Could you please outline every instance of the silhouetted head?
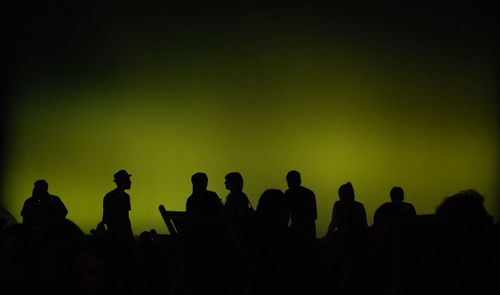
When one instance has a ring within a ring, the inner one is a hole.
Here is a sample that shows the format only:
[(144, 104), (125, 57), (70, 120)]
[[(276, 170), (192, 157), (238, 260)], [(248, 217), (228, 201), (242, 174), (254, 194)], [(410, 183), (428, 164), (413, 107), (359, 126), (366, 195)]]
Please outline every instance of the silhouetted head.
[(345, 200), (347, 201), (354, 200), (354, 190), (352, 184), (349, 182), (345, 183), (340, 186), (338, 192), (340, 201), (341, 200)]
[(129, 189), (130, 189), (131, 185), (130, 174), (125, 170), (120, 170), (114, 174), (114, 181), (119, 189), (124, 189), (122, 190)]
[(208, 183), (208, 178), (206, 174), (201, 172), (199, 172), (192, 175), (191, 180), (193, 187), (193, 191), (196, 192), (204, 191), (207, 189)]
[(33, 194), (33, 196), (44, 196), (48, 195), (48, 183), (44, 180), (38, 180), (34, 182), (34, 187), (32, 192)]
[(225, 177), (225, 181), (226, 189), (230, 190), (231, 192), (235, 191), (236, 192), (241, 192), (243, 188), (243, 179), (240, 173), (238, 172), (230, 172), (232, 173), (228, 173)]
[(293, 170), (289, 172), (288, 173), (286, 177), (287, 183), (289, 188), (292, 188), (297, 187), (301, 185), (301, 176), (299, 172), (294, 170)]
[(404, 199), (404, 192), (402, 188), (397, 186), (395, 187), (393, 187), (390, 192), (390, 195), (392, 202), (402, 202)]
[(484, 200), (483, 196), (473, 189), (469, 189), (460, 192), (452, 196), (445, 198), (443, 202), (436, 208), (436, 213), (439, 218), (446, 223), (455, 225), (460, 228), (468, 227), (473, 228), (478, 226), (489, 225), (493, 224), (493, 219), (486, 210), (484, 206)]
[(257, 209), (258, 214), (264, 217), (279, 220), (285, 218), (288, 211), (286, 210), (287, 206), (286, 205), (286, 201), (284, 195), (282, 191), (278, 189), (268, 189), (263, 192), (264, 193), (260, 196), (258, 204)]

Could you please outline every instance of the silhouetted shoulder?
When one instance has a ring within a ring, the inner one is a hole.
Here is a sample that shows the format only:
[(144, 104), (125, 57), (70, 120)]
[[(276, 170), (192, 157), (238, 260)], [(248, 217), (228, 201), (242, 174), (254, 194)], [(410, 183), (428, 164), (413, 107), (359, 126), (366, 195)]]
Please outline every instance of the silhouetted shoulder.
[(208, 198), (215, 199), (218, 201), (220, 201), (220, 199), (217, 193), (212, 191), (207, 190), (206, 193), (206, 195)]
[(125, 192), (116, 189), (107, 193), (104, 198), (104, 204), (103, 202), (104, 207), (110, 207), (111, 205), (111, 208), (120, 210), (120, 209), (125, 210), (130, 210), (130, 196)]

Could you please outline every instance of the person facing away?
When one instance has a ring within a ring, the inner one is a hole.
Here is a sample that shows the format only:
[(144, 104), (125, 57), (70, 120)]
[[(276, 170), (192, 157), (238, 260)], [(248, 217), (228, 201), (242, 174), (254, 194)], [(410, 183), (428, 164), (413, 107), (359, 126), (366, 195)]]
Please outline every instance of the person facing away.
[(391, 189), (390, 193), (391, 201), (383, 204), (375, 211), (374, 218), (374, 225), (391, 224), (410, 219), (416, 217), (416, 211), (413, 205), (404, 201), (404, 190), (400, 187), (396, 186)]
[(58, 196), (49, 194), (48, 189), (48, 183), (44, 180), (38, 180), (34, 182), (34, 187), (32, 192), (32, 196), (25, 201), (21, 212), (22, 219), (22, 223), (27, 225), (30, 229), (37, 229), (52, 221), (60, 220), (65, 218), (68, 212), (64, 204)]
[(227, 195), (225, 205), (224, 203), (225, 212), (230, 220), (235, 221), (241, 220), (247, 218), (252, 212), (252, 207), (250, 202), (247, 196), (243, 191), (243, 179), (240, 173), (236, 172), (230, 172), (225, 177), (225, 187), (231, 192)]
[(131, 210), (130, 197), (125, 191), (131, 189), (131, 182), (130, 177), (132, 176), (125, 170), (120, 170), (114, 174), (114, 181), (116, 185), (115, 189), (106, 194), (103, 200), (103, 222), (107, 227), (108, 232), (114, 237), (117, 238), (126, 239), (133, 238), (133, 234), (129, 217), (129, 211)]
[(341, 185), (338, 190), (339, 200), (335, 202), (332, 213), (332, 219), (328, 231), (327, 236), (331, 236), (334, 232), (347, 233), (361, 233), (367, 229), (367, 225), (366, 212), (363, 204), (354, 200), (355, 196), (353, 187), (351, 183), (349, 182)]
[(275, 225), (287, 227), (288, 217), (288, 210), (285, 197), (282, 191), (278, 189), (266, 189), (263, 193), (259, 199), (256, 212), (258, 217), (267, 225)]
[(286, 180), (289, 188), (285, 192), (285, 198), (288, 204), (290, 220), (290, 230), (294, 236), (309, 239), (316, 239), (316, 232), (315, 221), (317, 218), (317, 211), (315, 195), (313, 191), (301, 185), (301, 174), (297, 171), (293, 170), (287, 173)]
[(208, 178), (206, 174), (201, 172), (199, 172), (192, 175), (191, 179), (192, 185), (192, 194), (188, 198), (186, 204), (186, 212), (193, 216), (210, 217), (214, 217), (219, 216), (222, 212), (222, 208), (223, 208), (221, 200), (215, 192), (207, 190), (208, 182)]

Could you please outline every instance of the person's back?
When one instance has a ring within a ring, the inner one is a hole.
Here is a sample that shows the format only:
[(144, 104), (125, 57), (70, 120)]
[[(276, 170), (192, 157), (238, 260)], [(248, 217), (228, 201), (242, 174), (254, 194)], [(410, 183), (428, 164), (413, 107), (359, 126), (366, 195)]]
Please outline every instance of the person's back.
[(268, 189), (260, 196), (256, 212), (260, 219), (267, 224), (275, 224), (287, 226), (287, 221), (288, 215), (286, 201), (285, 197), (282, 191), (277, 189)]
[(309, 189), (302, 186), (286, 190), (285, 195), (288, 201), (290, 209), (290, 219), (291, 223), (307, 223), (315, 221), (317, 216), (316, 209), (315, 194)]
[(374, 225), (385, 225), (398, 223), (406, 221), (417, 216), (416, 211), (413, 205), (404, 201), (404, 190), (400, 187), (392, 187), (390, 194), (391, 198), (391, 202), (384, 203), (375, 211), (374, 218)]
[(222, 210), (222, 203), (219, 197), (215, 192), (207, 190), (208, 178), (205, 173), (198, 172), (194, 174), (191, 179), (193, 187), (193, 192), (188, 198), (186, 202), (186, 212), (193, 216), (214, 217), (219, 216)]
[(401, 202), (396, 203), (392, 202), (388, 202), (381, 205), (376, 211), (374, 215), (374, 225), (385, 224), (391, 224), (396, 222), (403, 221), (416, 216), (416, 212), (414, 207), (411, 203)]
[(48, 193), (48, 183), (44, 180), (39, 180), (34, 183), (33, 193), (32, 196), (25, 201), (21, 213), (23, 220), (22, 222), (32, 228), (38, 228), (52, 221), (57, 220), (64, 219), (68, 212), (65, 206), (59, 197)]
[(315, 238), (316, 234), (315, 221), (317, 217), (316, 199), (314, 194), (310, 189), (306, 188), (301, 185), (301, 178), (299, 172), (295, 171), (290, 171), (287, 175), (287, 181), (289, 188), (285, 192), (285, 198), (288, 204), (290, 215), (290, 220), (291, 230), (297, 234), (309, 238)]
[(354, 200), (354, 191), (351, 183), (349, 182), (339, 187), (339, 200), (335, 202), (332, 214), (332, 220), (328, 231), (328, 235), (332, 234), (336, 231), (343, 233), (360, 233), (366, 230), (367, 227), (366, 212), (363, 204)]
[(336, 221), (338, 224), (338, 230), (341, 232), (358, 232), (363, 231), (367, 227), (365, 210), (363, 204), (354, 200), (344, 201), (345, 200), (340, 200), (335, 203), (334, 208), (334, 213)]
[(193, 215), (200, 216), (218, 216), (220, 213), (222, 204), (218, 196), (215, 192), (206, 190), (201, 192), (196, 192), (189, 196), (186, 203), (186, 212)]

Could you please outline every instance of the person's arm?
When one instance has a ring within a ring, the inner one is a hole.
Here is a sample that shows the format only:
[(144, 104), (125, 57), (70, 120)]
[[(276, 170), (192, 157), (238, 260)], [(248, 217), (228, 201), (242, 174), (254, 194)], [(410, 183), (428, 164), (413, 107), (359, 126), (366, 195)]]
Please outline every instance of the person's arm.
[(331, 236), (335, 231), (338, 225), (337, 218), (338, 214), (337, 213), (337, 203), (335, 203), (333, 207), (332, 214), (331, 223), (330, 221), (329, 227), (327, 232), (327, 236)]
[(363, 228), (367, 228), (368, 227), (366, 213), (365, 209), (363, 204), (361, 204), (361, 213), (362, 213), (361, 215)]
[(68, 211), (61, 199), (58, 197), (56, 197), (57, 209), (58, 214), (60, 218), (65, 218), (67, 216), (68, 212)]
[(108, 203), (106, 196), (105, 196), (103, 200), (103, 213), (102, 222), (107, 225), (108, 225), (109, 220)]
[(381, 222), (381, 217), (380, 215), (382, 210), (381, 208), (383, 207), (378, 207), (380, 208), (377, 208), (374, 214), (374, 223), (372, 224), (377, 225), (379, 225)]
[(417, 215), (416, 211), (413, 205), (411, 203), (410, 205), (411, 215), (412, 217), (416, 217)]
[(312, 197), (313, 213), (313, 220), (316, 220), (317, 218), (317, 209), (316, 198), (314, 193), (312, 193)]

